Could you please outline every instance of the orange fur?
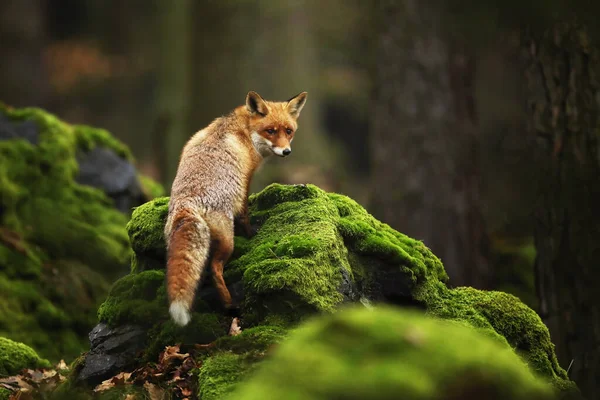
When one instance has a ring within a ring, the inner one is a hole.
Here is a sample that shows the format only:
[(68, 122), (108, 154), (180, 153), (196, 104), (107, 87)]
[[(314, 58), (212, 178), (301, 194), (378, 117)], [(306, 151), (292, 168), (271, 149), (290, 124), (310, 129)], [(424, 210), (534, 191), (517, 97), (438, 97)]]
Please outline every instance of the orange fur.
[(211, 250), (212, 254), (210, 262), (215, 285), (225, 306), (232, 307), (231, 296), (223, 278), (223, 269), (233, 250), (234, 218), (239, 217), (245, 232), (250, 235), (251, 230), (247, 213), (247, 196), (252, 176), (265, 157), (274, 154), (285, 156), (291, 152), (291, 142), (297, 128), (297, 121), (306, 99), (306, 92), (302, 93), (285, 102), (267, 102), (254, 92), (249, 92), (244, 106), (238, 107), (228, 115), (215, 119), (210, 125), (193, 136), (183, 148), (176, 177), (173, 183), (165, 232), (168, 252), (167, 261), (167, 289), (172, 317), (180, 326), (188, 323), (196, 289)]

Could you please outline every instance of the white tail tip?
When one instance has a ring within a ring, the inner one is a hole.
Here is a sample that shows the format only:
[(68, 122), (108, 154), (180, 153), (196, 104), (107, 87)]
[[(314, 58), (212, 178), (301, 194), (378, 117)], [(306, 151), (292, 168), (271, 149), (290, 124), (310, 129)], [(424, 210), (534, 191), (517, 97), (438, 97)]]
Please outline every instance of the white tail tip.
[(169, 311), (172, 318), (177, 325), (184, 326), (188, 324), (191, 318), (190, 313), (186, 305), (181, 301), (176, 301), (171, 303)]

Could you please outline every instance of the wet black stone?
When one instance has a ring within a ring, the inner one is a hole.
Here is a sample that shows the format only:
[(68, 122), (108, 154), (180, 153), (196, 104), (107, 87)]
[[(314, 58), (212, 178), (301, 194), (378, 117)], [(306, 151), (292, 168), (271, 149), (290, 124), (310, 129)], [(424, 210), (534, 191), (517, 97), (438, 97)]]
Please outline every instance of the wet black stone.
[(21, 139), (28, 140), (31, 144), (38, 145), (39, 129), (36, 123), (32, 120), (16, 121), (11, 120), (4, 115), (0, 113), (0, 140)]
[(79, 173), (75, 180), (80, 184), (87, 185), (103, 190), (107, 195), (113, 199), (116, 208), (122, 212), (129, 214), (132, 210), (132, 208), (146, 201), (134, 167), (129, 161), (120, 157), (112, 150), (101, 147), (97, 147), (88, 152), (80, 152), (77, 156), (77, 160), (79, 164)]
[(104, 323), (100, 323), (90, 332), (89, 336), (91, 348), (86, 356), (81, 369), (77, 377), (77, 382), (95, 385), (113, 376), (134, 363), (135, 359), (144, 348), (146, 337), (146, 331), (141, 327), (133, 325), (125, 325), (114, 328), (110, 327)]

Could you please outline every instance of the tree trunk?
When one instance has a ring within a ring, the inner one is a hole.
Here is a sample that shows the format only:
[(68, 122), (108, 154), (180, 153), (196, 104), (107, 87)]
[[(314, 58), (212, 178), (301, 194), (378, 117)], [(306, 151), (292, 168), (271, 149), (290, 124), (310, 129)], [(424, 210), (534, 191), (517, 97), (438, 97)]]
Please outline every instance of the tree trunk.
[(463, 48), (447, 39), (443, 28), (444, 10), (435, 1), (399, 0), (385, 2), (380, 17), (383, 28), (380, 38), (375, 70), (375, 96), (372, 116), (371, 137), (373, 195), (371, 204), (376, 215), (400, 231), (423, 241), (444, 263), (452, 284), (487, 287), (489, 278), (487, 238), (479, 205), (479, 145), (476, 114), (473, 99), (474, 62)]
[(529, 85), (529, 114), (530, 132), (537, 137), (535, 156), (544, 169), (539, 185), (539, 195), (535, 209), (535, 241), (537, 250), (536, 269), (536, 287), (540, 301), (540, 312), (551, 333), (561, 365), (570, 367), (569, 376), (577, 382), (584, 395), (589, 399), (600, 399), (600, 299), (597, 292), (600, 281), (600, 157), (599, 145), (600, 127), (600, 87), (598, 81), (599, 61), (598, 54), (584, 28), (574, 23), (558, 23), (542, 34), (524, 32), (522, 44), (527, 63), (526, 71)]
[(45, 2), (34, 0), (3, 0), (0, 5), (0, 101), (16, 107), (34, 106), (47, 108), (51, 105), (49, 100), (51, 91), (49, 75), (43, 57), (47, 39), (46, 22), (44, 18), (44, 12)]
[(192, 57), (191, 36), (192, 16), (191, 12), (192, 6), (191, 0), (179, 0), (174, 2), (164, 1), (158, 2), (159, 33), (158, 38), (158, 68), (157, 77), (158, 85), (156, 122), (157, 126), (164, 127), (163, 137), (166, 154), (166, 173), (164, 182), (169, 190), (177, 170), (179, 159), (183, 146), (191, 134), (189, 124), (189, 116), (191, 100), (191, 77)]
[[(256, 191), (274, 181), (291, 184), (312, 182), (325, 190), (336, 190), (338, 179), (342, 171), (341, 165), (340, 149), (332, 138), (326, 136), (322, 126), (321, 109), (322, 88), (318, 81), (320, 70), (315, 34), (314, 17), (311, 13), (314, 4), (307, 0), (299, 0), (292, 2), (274, 2), (267, 0), (261, 0), (253, 3), (249, 30), (252, 35), (252, 41), (245, 45), (251, 50), (246, 54), (245, 67), (242, 72), (245, 84), (268, 99), (283, 101), (303, 91), (308, 91), (308, 99), (298, 122), (298, 131), (292, 146), (292, 155), (284, 159), (273, 157), (268, 159), (261, 171), (253, 179), (252, 190)], [(264, 60), (278, 60), (272, 62)]]

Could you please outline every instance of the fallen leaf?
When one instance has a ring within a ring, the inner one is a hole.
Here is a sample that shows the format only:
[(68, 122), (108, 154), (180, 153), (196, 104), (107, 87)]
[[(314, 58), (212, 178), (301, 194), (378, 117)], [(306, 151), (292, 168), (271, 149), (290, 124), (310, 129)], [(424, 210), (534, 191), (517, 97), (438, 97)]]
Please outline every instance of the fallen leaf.
[(105, 380), (100, 384), (96, 386), (93, 390), (93, 392), (101, 392), (112, 388), (116, 385), (112, 382), (112, 378)]
[(1, 379), (0, 378), (0, 383), (8, 386), (13, 388), (13, 390), (22, 390), (26, 391), (35, 389), (20, 375), (16, 376), (14, 376)]
[(128, 372), (122, 372), (104, 381), (93, 389), (94, 392), (99, 392), (107, 390), (120, 384), (126, 383), (132, 374)]
[(214, 342), (210, 342), (212, 343), (204, 344), (195, 344), (194, 347), (199, 350), (203, 350), (212, 348), (215, 345)]
[(156, 385), (149, 382), (145, 382), (143, 386), (147, 392), (150, 397), (150, 400), (162, 400), (164, 399), (164, 395), (165, 393), (163, 389)]
[(236, 318), (233, 318), (230, 328), (229, 333), (230, 336), (234, 336), (238, 335), (243, 332), (239, 326), (239, 320), (236, 316)]
[(56, 365), (56, 369), (59, 370), (65, 370), (69, 369), (68, 365), (66, 363), (62, 358), (59, 363)]
[(159, 363), (164, 366), (164, 365), (168, 364), (173, 360), (177, 359), (182, 360), (189, 357), (189, 353), (184, 353), (186, 354), (179, 353), (180, 345), (176, 345), (174, 346), (167, 346), (161, 355), (159, 359)]
[(194, 358), (190, 357), (188, 357), (183, 363), (181, 367), (181, 371), (182, 369), (185, 373), (186, 372), (198, 366)]

